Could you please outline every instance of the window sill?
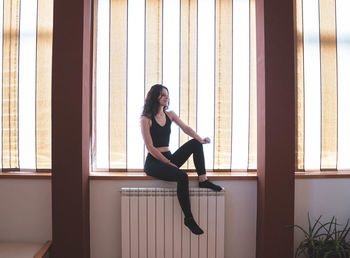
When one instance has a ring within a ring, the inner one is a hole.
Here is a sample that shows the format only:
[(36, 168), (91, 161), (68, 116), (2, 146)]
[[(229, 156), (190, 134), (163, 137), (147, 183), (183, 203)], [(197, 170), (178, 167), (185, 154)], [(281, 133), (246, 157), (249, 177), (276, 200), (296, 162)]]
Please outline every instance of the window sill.
[[(143, 172), (90, 172), (89, 178), (95, 180), (107, 180), (105, 179), (112, 180), (155, 180), (155, 178), (148, 176)], [(207, 172), (208, 179), (213, 180), (257, 180), (257, 172), (241, 172), (243, 173), (235, 172)], [(189, 172), (188, 175), (190, 180), (197, 180), (198, 175), (194, 172)]]
[[(154, 178), (146, 175), (144, 172), (90, 172), (89, 179), (96, 180), (154, 180)], [(257, 180), (257, 172), (208, 172), (207, 175), (208, 179), (213, 180)], [(51, 173), (21, 172), (0, 172), (0, 179), (4, 179), (8, 178), (13, 179), (51, 179)], [(189, 172), (188, 174), (190, 180), (197, 180), (197, 174), (194, 172)]]
[[(89, 179), (96, 180), (154, 180), (154, 178), (146, 175), (144, 172), (90, 172)], [(307, 179), (318, 178), (322, 179), (337, 178), (350, 178), (350, 171), (313, 171), (311, 172), (295, 172), (295, 179)], [(256, 180), (258, 177), (256, 172), (208, 172), (207, 175), (209, 180)], [(51, 173), (35, 172), (22, 172), (0, 172), (0, 179), (51, 179)], [(197, 174), (194, 172), (189, 172), (188, 174), (190, 180), (197, 180)]]
[(0, 179), (8, 179), (6, 178), (15, 179), (51, 179), (51, 173), (47, 172), (46, 173), (40, 172), (26, 172), (21, 171), (17, 172), (0, 172)]
[(325, 179), (326, 178), (350, 178), (350, 171), (311, 171), (309, 172), (295, 172), (295, 178), (298, 179), (306, 179), (317, 178), (321, 178)]

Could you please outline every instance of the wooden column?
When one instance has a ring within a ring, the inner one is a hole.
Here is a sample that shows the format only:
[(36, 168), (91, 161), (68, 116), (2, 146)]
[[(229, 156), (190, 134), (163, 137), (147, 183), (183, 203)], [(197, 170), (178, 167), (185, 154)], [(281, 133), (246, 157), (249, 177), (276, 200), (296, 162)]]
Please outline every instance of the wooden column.
[(294, 182), (295, 160), (295, 96), (294, 89), (295, 83), (293, 11), (293, 0), (256, 0), (257, 30), (257, 84), (258, 118), (257, 122), (258, 130), (258, 157), (257, 166), (258, 172), (257, 243), (256, 258), (293, 258), (293, 228), (287, 226), (294, 224)]
[(90, 102), (91, 88), (91, 51), (92, 47), (91, 34), (91, 23), (92, 5), (91, 0), (59, 0), (54, 2), (53, 49), (52, 82), (52, 225), (53, 243), (50, 257), (65, 258), (90, 257), (89, 212), (89, 159), (91, 108)]

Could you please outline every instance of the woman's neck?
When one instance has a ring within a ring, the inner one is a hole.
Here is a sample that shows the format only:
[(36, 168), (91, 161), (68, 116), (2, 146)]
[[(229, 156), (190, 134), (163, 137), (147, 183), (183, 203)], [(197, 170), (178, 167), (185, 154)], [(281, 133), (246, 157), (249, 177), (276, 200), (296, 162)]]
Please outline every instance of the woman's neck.
[(164, 113), (163, 108), (163, 106), (160, 106), (156, 115), (162, 115)]

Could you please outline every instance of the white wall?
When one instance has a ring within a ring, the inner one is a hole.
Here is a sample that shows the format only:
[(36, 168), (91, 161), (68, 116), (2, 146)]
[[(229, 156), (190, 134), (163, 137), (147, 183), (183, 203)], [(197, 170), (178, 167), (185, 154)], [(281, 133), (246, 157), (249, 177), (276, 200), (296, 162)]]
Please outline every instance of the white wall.
[[(305, 227), (308, 225), (307, 218), (309, 211), (311, 220), (313, 223), (321, 214), (322, 216), (321, 221), (330, 220), (334, 215), (338, 219), (338, 223), (344, 224), (350, 217), (350, 178), (341, 178), (337, 179), (298, 179), (295, 183), (295, 224)], [(295, 229), (294, 240), (295, 249), (303, 239), (303, 233), (298, 230)]]
[[(153, 180), (136, 181), (112, 180), (91, 180), (90, 185), (90, 226), (91, 248), (91, 258), (121, 258), (121, 232), (120, 223), (121, 219), (120, 210), (120, 187), (176, 187), (176, 183), (171, 183)], [(234, 180), (232, 181), (215, 181), (226, 189), (225, 198), (225, 257), (250, 258), (255, 257), (256, 231), (256, 204), (257, 200), (256, 195), (256, 186), (257, 182), (253, 180), (247, 181)], [(190, 187), (198, 187), (195, 181), (190, 181)]]
[(45, 179), (0, 179), (0, 241), (7, 242), (17, 241), (32, 242), (44, 242), (52, 239), (52, 233), (51, 180)]
[[(22, 241), (41, 242), (52, 238), (51, 223), (51, 181), (44, 179), (0, 179), (0, 241)], [(121, 253), (120, 242), (120, 188), (124, 186), (137, 187), (170, 187), (176, 184), (152, 180), (138, 181), (112, 180), (91, 180), (90, 187), (90, 219), (91, 253), (92, 258), (108, 257), (119, 258)], [(232, 181), (216, 181), (226, 189), (226, 213), (225, 252), (227, 258), (255, 258), (256, 228), (256, 181), (248, 181), (234, 180)], [(344, 179), (297, 179), (295, 186), (295, 224), (307, 226), (307, 213), (310, 212), (311, 219), (315, 219), (321, 214), (325, 220), (335, 215), (340, 223), (345, 223), (350, 216), (350, 178)], [(301, 232), (295, 230), (295, 247), (303, 237)], [(191, 186), (196, 187), (195, 182), (191, 180)]]

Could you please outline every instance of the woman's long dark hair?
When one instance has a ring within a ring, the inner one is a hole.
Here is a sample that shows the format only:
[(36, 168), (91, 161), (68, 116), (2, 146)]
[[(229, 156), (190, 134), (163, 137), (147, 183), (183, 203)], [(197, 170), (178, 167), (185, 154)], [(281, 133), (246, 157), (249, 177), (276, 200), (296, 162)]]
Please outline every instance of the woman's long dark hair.
[[(159, 97), (161, 94), (162, 89), (166, 89), (168, 92), (168, 89), (164, 86), (160, 84), (156, 84), (154, 85), (153, 85), (147, 94), (145, 101), (143, 112), (142, 111), (142, 116), (145, 116), (151, 119), (157, 114), (159, 106)], [(166, 105), (163, 110), (165, 111), (168, 107)]]

